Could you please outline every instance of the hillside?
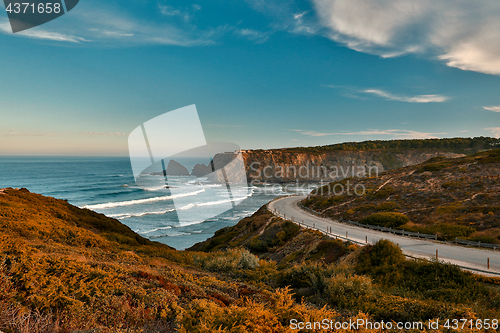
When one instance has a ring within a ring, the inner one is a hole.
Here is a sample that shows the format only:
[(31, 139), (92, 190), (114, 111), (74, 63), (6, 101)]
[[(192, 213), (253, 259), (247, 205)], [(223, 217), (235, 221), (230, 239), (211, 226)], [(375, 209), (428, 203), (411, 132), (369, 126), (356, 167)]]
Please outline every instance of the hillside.
[(407, 260), (398, 246), (384, 239), (375, 244), (362, 247), (351, 243), (332, 239), (317, 231), (302, 228), (292, 222), (276, 217), (264, 206), (252, 216), (241, 220), (237, 225), (219, 230), (213, 237), (204, 242), (196, 244), (191, 250), (215, 253), (236, 247), (243, 247), (262, 259), (275, 261), (277, 270), (274, 278), (268, 282), (271, 287), (291, 287), (297, 301), (304, 300), (318, 306), (328, 306), (345, 314), (366, 313), (374, 320), (415, 321), (432, 318), (458, 318), (471, 316), (471, 312), (483, 312), (498, 317), (499, 313), (498, 290), (479, 282), (500, 283), (500, 279), (486, 279), (461, 271), (458, 267), (447, 264), (417, 260)]
[[(336, 317), (336, 312), (313, 308), (290, 301), (291, 296), (288, 291), (270, 289), (226, 276), (235, 270), (243, 275), (248, 268), (253, 267), (252, 274), (258, 274), (264, 282), (271, 267), (247, 252), (239, 250), (213, 255), (175, 251), (167, 246), (146, 240), (115, 220), (90, 211), (71, 206), (67, 202), (30, 193), (25, 189), (2, 189), (0, 193), (0, 331), (7, 332), (152, 332), (207, 332), (218, 326), (228, 327), (239, 326), (253, 332), (284, 331), (282, 324), (291, 313), (300, 318)], [(233, 268), (229, 265), (218, 275), (200, 267), (206, 262), (230, 262), (237, 261)], [(248, 264), (238, 265), (241, 258), (248, 260)]]
[[(371, 141), (346, 143), (315, 147), (304, 147), (262, 150), (245, 150), (241, 152), (245, 164), (248, 181), (277, 183), (298, 182), (328, 182), (346, 178), (353, 168), (357, 170), (372, 170), (380, 173), (389, 170), (422, 163), (433, 157), (458, 157), (486, 150), (493, 149), (500, 143), (500, 139), (480, 137), (476, 138), (462, 138), (440, 139)], [(224, 160), (230, 160), (230, 157), (218, 156)]]
[(326, 318), (339, 322), (361, 319), (372, 320), (426, 320), (430, 318), (499, 318), (499, 295), (496, 287), (500, 281), (464, 273), (455, 266), (406, 260), (398, 247), (388, 241), (361, 248), (351, 244), (329, 239), (317, 232), (302, 229), (290, 222), (275, 217), (264, 207), (252, 216), (242, 220), (235, 227), (222, 229), (211, 239), (193, 247), (208, 252), (176, 251), (165, 245), (146, 240), (115, 220), (71, 205), (64, 201), (33, 194), (24, 189), (2, 189), (0, 193), (0, 330), (4, 332), (249, 332), (291, 332), (290, 319), (306, 322), (318, 322)]
[[(302, 204), (307, 207), (316, 211), (323, 216), (327, 217), (396, 227), (410, 231), (437, 234), (441, 239), (450, 240), (458, 237), (483, 242), (500, 244), (500, 148), (455, 159), (436, 157), (422, 164), (389, 171), (372, 178), (351, 178), (328, 184), (314, 191)], [(342, 185), (347, 189), (347, 181), (351, 187), (366, 188), (365, 194), (361, 196), (338, 192)]]

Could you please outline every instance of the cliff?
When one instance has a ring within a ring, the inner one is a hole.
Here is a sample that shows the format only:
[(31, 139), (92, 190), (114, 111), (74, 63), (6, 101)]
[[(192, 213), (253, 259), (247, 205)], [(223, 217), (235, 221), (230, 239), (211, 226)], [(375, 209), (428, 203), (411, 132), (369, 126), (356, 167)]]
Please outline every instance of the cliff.
[[(327, 182), (365, 174), (367, 176), (374, 176), (388, 170), (419, 164), (438, 156), (453, 158), (475, 153), (482, 150), (494, 149), (500, 141), (499, 139), (479, 137), (479, 138), (432, 139), (424, 140), (406, 140), (370, 141), (355, 143), (346, 143), (328, 146), (261, 150), (244, 150), (242, 153), (248, 182), (268, 182), (272, 183), (303, 182)], [(230, 157), (224, 157), (227, 161)]]
[(436, 156), (451, 157), (459, 157), (465, 155), (448, 151), (443, 151), (419, 150), (408, 150), (397, 152), (375, 151), (340, 151), (313, 153), (303, 152), (291, 152), (284, 150), (252, 151), (243, 152), (248, 182), (260, 182), (280, 183), (295, 182), (329, 182), (354, 176), (374, 176), (387, 170), (418, 164)]

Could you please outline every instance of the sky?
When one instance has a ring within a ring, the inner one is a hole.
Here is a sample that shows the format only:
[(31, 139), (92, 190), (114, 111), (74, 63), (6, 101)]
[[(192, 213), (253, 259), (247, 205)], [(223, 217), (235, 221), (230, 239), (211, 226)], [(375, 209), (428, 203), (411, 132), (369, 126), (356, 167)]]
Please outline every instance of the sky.
[(41, 26), (13, 34), (2, 6), (0, 13), (0, 155), (60, 155), (127, 156), (128, 135), (143, 123), (166, 112), (195, 104), (207, 141), (228, 141), (247, 149), (325, 145), (334, 143), (369, 140), (489, 136), (500, 137), (500, 2), (496, 0), (469, 1), (419, 0), (313, 0), (309, 1), (277, 0), (198, 0), (194, 1), (128, 0), (112, 1), (82, 0), (71, 12)]

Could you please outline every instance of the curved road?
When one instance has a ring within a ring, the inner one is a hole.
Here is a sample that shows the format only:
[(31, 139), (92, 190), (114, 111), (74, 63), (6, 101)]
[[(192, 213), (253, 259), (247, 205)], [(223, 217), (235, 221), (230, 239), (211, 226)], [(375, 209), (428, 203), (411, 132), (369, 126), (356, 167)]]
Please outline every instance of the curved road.
[[(298, 202), (304, 199), (304, 196), (292, 196), (278, 199), (269, 203), (269, 209), (278, 215), (326, 233), (327, 228), (331, 228), (331, 233), (342, 238), (346, 239), (346, 233), (349, 240), (364, 244), (365, 242), (374, 243), (381, 239), (387, 239), (395, 243), (399, 244), (405, 254), (416, 257), (432, 258), (436, 258), (436, 250), (438, 250), (438, 260), (452, 263), (467, 269), (478, 270), (486, 275), (489, 272), (495, 276), (500, 275), (500, 251), (464, 247), (435, 241), (423, 240), (362, 228), (345, 224), (329, 219), (319, 217), (298, 207)], [(489, 257), (490, 269), (487, 268), (487, 261)]]

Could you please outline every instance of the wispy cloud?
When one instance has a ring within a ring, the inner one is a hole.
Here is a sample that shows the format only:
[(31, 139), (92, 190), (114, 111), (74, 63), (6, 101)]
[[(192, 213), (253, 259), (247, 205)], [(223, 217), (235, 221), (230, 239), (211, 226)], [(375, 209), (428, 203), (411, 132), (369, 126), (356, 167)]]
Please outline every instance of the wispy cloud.
[(286, 31), (294, 34), (309, 35), (318, 33), (320, 26), (316, 19), (316, 15), (309, 9), (300, 8), (297, 3), (290, 1), (254, 0), (246, 0), (254, 9), (258, 11), (274, 18), (275, 22), (271, 25), (275, 31)]
[(320, 132), (304, 130), (296, 129), (291, 129), (291, 131), (295, 131), (300, 133), (300, 134), (312, 137), (337, 136), (364, 136), (362, 137), (370, 136), (389, 136), (395, 139), (419, 139), (436, 138), (440, 135), (444, 135), (447, 133), (432, 133), (409, 130), (395, 129), (377, 130), (379, 129), (370, 129), (362, 131), (350, 132)]
[(269, 36), (273, 33), (271, 32), (263, 32), (251, 29), (246, 28), (242, 29), (239, 29), (235, 28), (234, 30), (235, 34), (248, 39), (254, 41), (258, 43), (263, 43), (269, 39)]
[(166, 5), (160, 3), (158, 6), (159, 10), (161, 14), (166, 16), (175, 17), (175, 16), (180, 17), (186, 21), (187, 21), (191, 20), (194, 16), (196, 12), (201, 10), (201, 6), (196, 4), (186, 7), (183, 8)]
[[(388, 92), (381, 89), (374, 89), (376, 88), (368, 89), (364, 88), (362, 89), (355, 87), (350, 86), (334, 85), (321, 85), (324, 87), (343, 90), (343, 96), (350, 98), (357, 99), (366, 99), (366, 94), (374, 95), (388, 100), (404, 102), (413, 103), (435, 103), (449, 101), (449, 97), (443, 95), (437, 94), (416, 95), (412, 96), (403, 95), (399, 95)], [(365, 96), (359, 95), (364, 94)]]
[[(79, 43), (84, 42), (88, 42), (88, 40), (84, 38), (71, 35), (67, 35), (59, 33), (43, 30), (39, 28), (33, 28), (35, 29), (26, 30), (15, 34), (15, 36), (20, 37), (25, 37), (35, 39), (49, 40), (53, 41), (64, 42)], [(0, 21), (0, 32), (10, 34), (12, 34), (12, 30), (10, 25), (7, 20), (2, 20), (4, 21)]]
[(384, 91), (379, 89), (367, 89), (362, 91), (362, 92), (375, 95), (389, 100), (404, 102), (413, 103), (431, 103), (444, 102), (448, 100), (449, 98), (445, 96), (432, 94), (433, 95), (427, 95), (405, 96), (397, 95), (390, 93)]
[[(59, 42), (80, 43), (86, 42), (95, 45), (138, 45), (151, 44), (172, 45), (190, 47), (216, 44), (210, 32), (212, 28), (206, 30), (200, 29), (190, 22), (191, 15), (202, 8), (197, 5), (191, 6), (188, 11), (167, 7), (160, 7), (159, 11), (163, 11), (164, 16), (169, 13), (173, 16), (179, 15), (184, 18), (180, 20), (169, 19), (155, 20), (148, 20), (142, 19), (133, 13), (128, 13), (118, 10), (110, 5), (99, 4), (99, 9), (93, 5), (88, 5), (85, 11), (73, 11), (67, 15), (72, 15), (71, 26), (64, 20), (55, 20), (42, 27), (36, 27), (13, 35), (8, 19), (0, 18), (0, 33), (7, 34), (17, 37), (21, 37)], [(58, 31), (65, 31), (64, 35)]]
[(500, 138), (500, 127), (489, 127), (491, 128), (486, 128), (483, 130), (490, 131), (495, 138)]
[(93, 3), (89, 3), (84, 11), (73, 11), (67, 15), (71, 15), (71, 25), (68, 25), (67, 20), (55, 20), (42, 27), (36, 27), (13, 35), (8, 20), (0, 17), (0, 33), (27, 38), (58, 42), (99, 45), (106, 46), (123, 46), (152, 44), (157, 45), (171, 45), (187, 47), (204, 46), (218, 44), (227, 36), (243, 38), (256, 43), (262, 43), (268, 40), (273, 31), (262, 31), (242, 26), (241, 22), (234, 25), (224, 23), (220, 25), (201, 27), (197, 25), (196, 16), (203, 12), (201, 6), (197, 4), (186, 6), (175, 6), (159, 3), (151, 8), (143, 8), (155, 12), (147, 19), (140, 16), (124, 7), (117, 7), (111, 4), (99, 3), (98, 7)]
[(500, 112), (500, 106), (483, 106), (483, 109), (494, 112)]
[(500, 75), (500, 3), (496, 0), (483, 0), (475, 3), (472, 9), (470, 1), (460, 0), (455, 1), (439, 0), (386, 0), (382, 1), (362, 0), (313, 0), (315, 10), (323, 27), (327, 29), (325, 35), (331, 39), (344, 44), (348, 47), (358, 51), (379, 55), (383, 57), (393, 57), (411, 53), (421, 53), (435, 54), (449, 66), (472, 71)]

